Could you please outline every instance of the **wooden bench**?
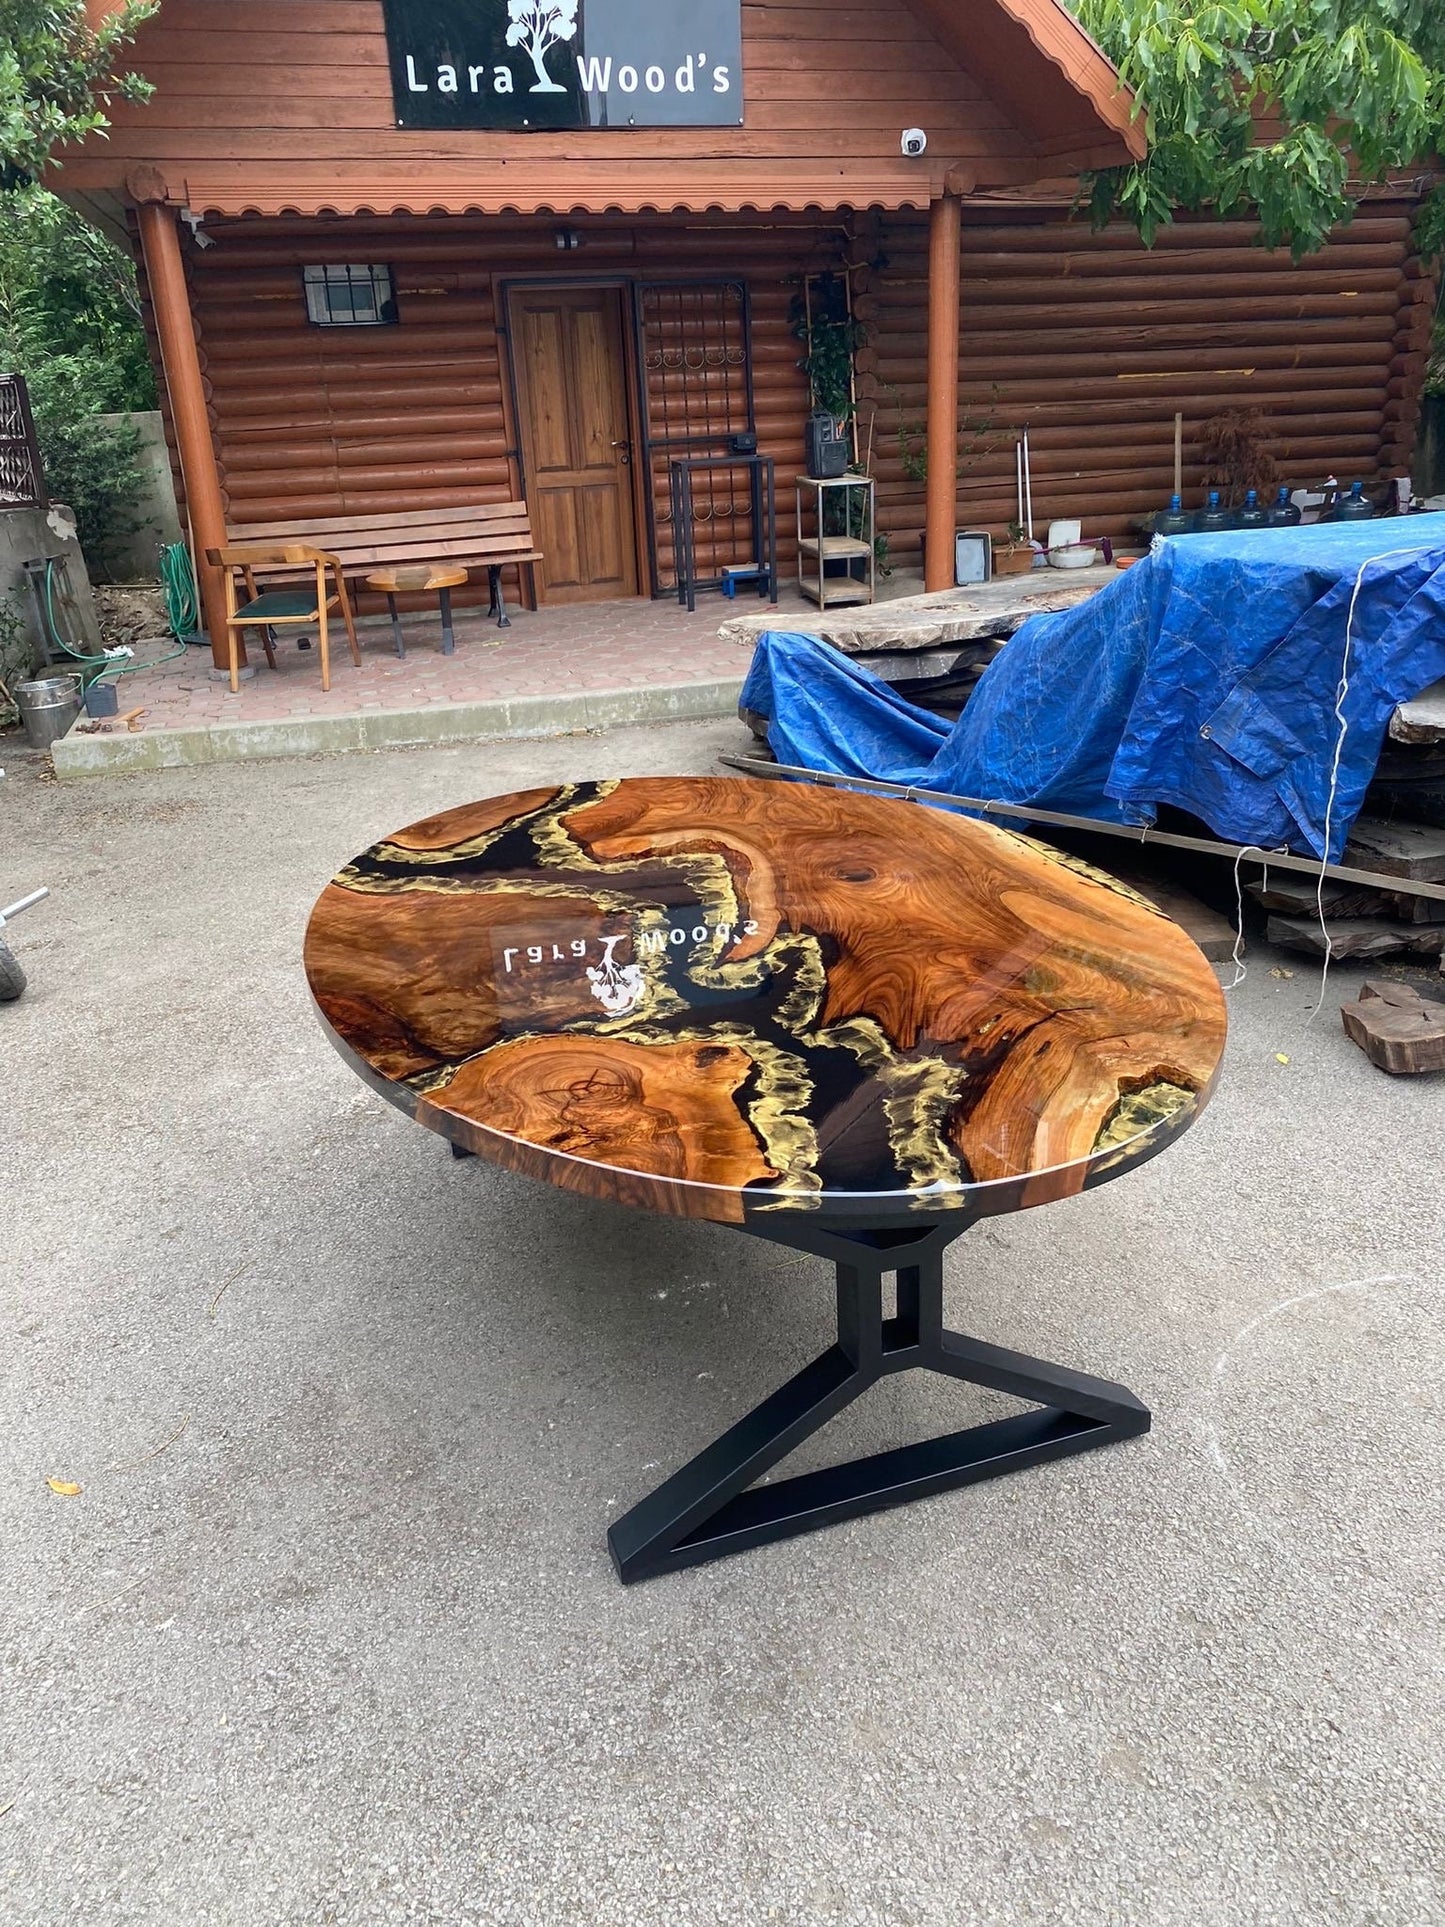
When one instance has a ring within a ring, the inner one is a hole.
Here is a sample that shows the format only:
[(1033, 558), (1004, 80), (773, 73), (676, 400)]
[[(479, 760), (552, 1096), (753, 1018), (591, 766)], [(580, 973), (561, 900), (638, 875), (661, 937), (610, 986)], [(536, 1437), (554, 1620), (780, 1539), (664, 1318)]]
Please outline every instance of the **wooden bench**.
[(228, 543), (234, 546), (303, 543), (336, 558), (344, 575), (358, 582), (370, 571), (412, 564), (450, 562), (462, 567), (487, 568), (491, 598), (488, 614), (496, 616), (499, 626), (510, 626), (500, 581), (502, 568), (514, 565), (526, 570), (524, 600), (527, 607), (536, 608), (535, 565), (543, 556), (534, 545), (526, 501), (400, 513), (313, 518), (228, 525)]

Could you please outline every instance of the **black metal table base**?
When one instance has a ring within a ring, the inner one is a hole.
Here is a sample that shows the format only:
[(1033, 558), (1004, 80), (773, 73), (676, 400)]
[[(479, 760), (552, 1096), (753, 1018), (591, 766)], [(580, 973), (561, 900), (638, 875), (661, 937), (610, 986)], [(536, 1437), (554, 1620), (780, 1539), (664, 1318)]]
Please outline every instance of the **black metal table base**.
[[(837, 1340), (830, 1347), (615, 1523), (607, 1536), (618, 1574), (626, 1584), (1141, 1434), (1149, 1430), (1150, 1412), (1124, 1387), (951, 1332), (943, 1326), (943, 1251), (967, 1226), (941, 1223), (893, 1232), (833, 1233), (811, 1225), (775, 1221), (748, 1226), (761, 1235), (834, 1260), (837, 1274)], [(933, 1371), (1034, 1403), (1038, 1409), (759, 1487), (752, 1483), (885, 1375), (913, 1369)], [(885, 1317), (883, 1280), (896, 1275), (896, 1310)]]

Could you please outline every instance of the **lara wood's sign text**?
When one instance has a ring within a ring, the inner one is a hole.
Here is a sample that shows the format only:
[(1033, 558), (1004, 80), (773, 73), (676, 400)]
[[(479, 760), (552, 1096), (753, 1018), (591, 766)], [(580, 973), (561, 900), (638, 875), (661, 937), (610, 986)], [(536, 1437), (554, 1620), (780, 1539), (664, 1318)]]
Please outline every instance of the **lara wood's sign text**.
[(740, 0), (508, 0), (384, 0), (396, 119), (400, 127), (531, 130), (647, 126), (734, 125), (743, 122)]

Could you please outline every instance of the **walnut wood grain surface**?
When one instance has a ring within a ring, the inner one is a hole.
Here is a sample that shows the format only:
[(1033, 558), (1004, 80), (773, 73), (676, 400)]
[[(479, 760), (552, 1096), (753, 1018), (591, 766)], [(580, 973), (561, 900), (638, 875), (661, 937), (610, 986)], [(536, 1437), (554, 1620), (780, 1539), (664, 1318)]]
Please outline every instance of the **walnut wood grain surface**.
[(778, 1209), (882, 1223), (950, 1209), (996, 1212), (1070, 1195), (1151, 1155), (1197, 1116), (1214, 1079), (1226, 1032), (1223, 1000), (1211, 967), (1179, 927), (1125, 887), (1022, 836), (924, 806), (808, 786), (724, 778), (651, 778), (540, 789), (470, 805), (406, 828), (354, 859), (319, 897), (306, 937), (306, 970), (323, 1018), (354, 1067), (421, 1122), (496, 1162), (580, 1191), (662, 1211), (734, 1222)]

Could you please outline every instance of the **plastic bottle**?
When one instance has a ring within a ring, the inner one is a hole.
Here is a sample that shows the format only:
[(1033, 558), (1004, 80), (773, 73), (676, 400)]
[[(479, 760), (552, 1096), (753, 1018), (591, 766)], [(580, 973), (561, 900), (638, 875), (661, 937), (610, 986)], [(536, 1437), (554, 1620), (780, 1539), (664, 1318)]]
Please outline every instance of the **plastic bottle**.
[(1235, 517), (1235, 526), (1240, 529), (1257, 529), (1266, 526), (1267, 519), (1266, 512), (1260, 507), (1256, 489), (1250, 488), (1246, 494), (1245, 502)]
[(1300, 526), (1301, 521), (1301, 510), (1292, 502), (1289, 487), (1282, 484), (1275, 500), (1266, 514), (1266, 527), (1275, 528)]
[(1219, 489), (1211, 489), (1205, 506), (1196, 513), (1193, 522), (1194, 532), (1218, 532), (1226, 530), (1231, 526), (1232, 518), (1230, 512), (1221, 505), (1221, 498)]
[(1153, 524), (1153, 532), (1161, 536), (1179, 535), (1190, 532), (1194, 526), (1194, 517), (1183, 510), (1180, 494), (1172, 494), (1168, 509), (1156, 513)]
[(1372, 519), (1375, 513), (1373, 504), (1363, 496), (1363, 483), (1357, 480), (1352, 483), (1349, 495), (1339, 502), (1334, 512), (1333, 519), (1340, 522), (1348, 522)]

